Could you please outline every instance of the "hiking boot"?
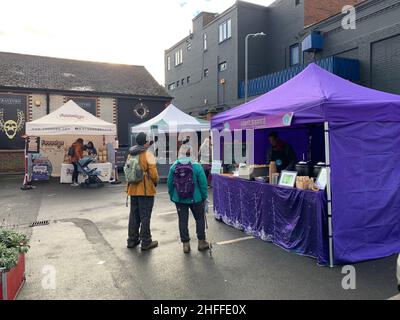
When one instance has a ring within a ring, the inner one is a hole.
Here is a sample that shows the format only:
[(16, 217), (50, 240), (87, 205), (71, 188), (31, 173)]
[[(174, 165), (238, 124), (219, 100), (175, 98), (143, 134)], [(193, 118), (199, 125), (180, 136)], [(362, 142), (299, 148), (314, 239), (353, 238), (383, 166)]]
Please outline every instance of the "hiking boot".
[(186, 255), (187, 254), (189, 253), (191, 249), (190, 246), (190, 242), (186, 242), (184, 243), (183, 244), (183, 251)]
[(141, 250), (147, 251), (148, 250), (154, 249), (154, 248), (158, 247), (158, 241), (152, 241), (149, 245), (145, 246), (142, 245)]
[(136, 247), (140, 244), (140, 240), (134, 241), (130, 241), (128, 240), (127, 244), (127, 248), (130, 249), (132, 249)]
[(209, 249), (210, 247), (209, 243), (205, 240), (199, 240), (198, 243), (198, 250), (200, 251), (204, 251)]

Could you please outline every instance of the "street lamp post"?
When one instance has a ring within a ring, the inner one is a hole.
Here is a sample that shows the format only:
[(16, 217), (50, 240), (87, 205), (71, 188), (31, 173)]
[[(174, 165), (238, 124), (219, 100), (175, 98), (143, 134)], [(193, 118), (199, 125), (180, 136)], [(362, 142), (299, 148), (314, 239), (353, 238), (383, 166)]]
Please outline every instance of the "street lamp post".
[(263, 32), (259, 32), (261, 33), (249, 34), (247, 35), (245, 39), (245, 103), (247, 102), (248, 98), (248, 42), (250, 37), (253, 38), (264, 36), (266, 36), (267, 35)]

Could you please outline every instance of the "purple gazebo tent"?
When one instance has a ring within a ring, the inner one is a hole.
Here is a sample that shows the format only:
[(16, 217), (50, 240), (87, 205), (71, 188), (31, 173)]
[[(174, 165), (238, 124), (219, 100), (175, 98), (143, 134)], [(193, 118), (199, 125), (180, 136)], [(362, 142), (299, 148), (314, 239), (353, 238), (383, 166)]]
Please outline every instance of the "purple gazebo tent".
[(292, 125), (325, 124), (325, 135), (326, 161), (328, 165), (328, 209), (330, 252), (330, 265), (356, 262), (389, 256), (400, 251), (400, 96), (366, 88), (343, 79), (328, 72), (314, 64), (310, 64), (304, 71), (278, 88), (252, 101), (217, 115), (212, 120), (212, 128), (222, 130), (232, 121), (293, 113)]

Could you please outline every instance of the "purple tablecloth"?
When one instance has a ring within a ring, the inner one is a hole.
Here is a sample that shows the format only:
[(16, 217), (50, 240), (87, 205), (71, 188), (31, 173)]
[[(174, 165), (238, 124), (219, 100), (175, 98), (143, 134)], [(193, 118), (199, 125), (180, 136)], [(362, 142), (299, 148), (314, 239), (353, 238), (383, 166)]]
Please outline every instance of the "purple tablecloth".
[(275, 186), (263, 183), (217, 175), (213, 175), (213, 193), (214, 211), (216, 218), (222, 219), (225, 223), (263, 240), (271, 242), (289, 251), (316, 258), (319, 264), (328, 264), (329, 258), (327, 214), (326, 205), (326, 198), (324, 192), (316, 192)]

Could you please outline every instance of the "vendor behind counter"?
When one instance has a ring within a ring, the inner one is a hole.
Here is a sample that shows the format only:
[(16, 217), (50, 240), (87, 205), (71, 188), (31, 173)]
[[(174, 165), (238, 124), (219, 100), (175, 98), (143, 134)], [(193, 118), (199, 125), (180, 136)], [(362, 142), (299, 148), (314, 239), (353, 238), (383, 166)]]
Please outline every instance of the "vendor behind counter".
[(271, 145), (270, 149), (267, 151), (267, 164), (270, 164), (270, 162), (276, 162), (277, 171), (280, 173), (285, 170), (290, 171), (294, 171), (297, 160), (296, 155), (292, 146), (286, 142), (279, 138), (278, 132), (271, 132), (268, 137), (269, 141)]

